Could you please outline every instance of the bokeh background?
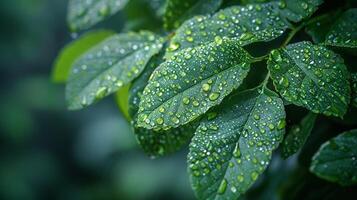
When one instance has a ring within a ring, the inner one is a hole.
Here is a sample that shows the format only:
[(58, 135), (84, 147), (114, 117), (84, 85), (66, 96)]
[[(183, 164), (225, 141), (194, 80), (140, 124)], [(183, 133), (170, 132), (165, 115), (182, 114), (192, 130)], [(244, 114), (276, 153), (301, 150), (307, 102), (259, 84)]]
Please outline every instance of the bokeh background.
[[(129, 125), (117, 108), (114, 98), (110, 97), (85, 110), (73, 112), (67, 111), (64, 99), (64, 86), (52, 83), (50, 78), (53, 63), (60, 49), (72, 40), (75, 35), (69, 33), (66, 24), (67, 0), (0, 0), (0, 157), (0, 200), (35, 200), (39, 199), (80, 200), (109, 200), (113, 199), (128, 200), (165, 199), (194, 199), (186, 170), (186, 160), (187, 148), (173, 155), (157, 159), (152, 159), (145, 155), (137, 144)], [(315, 144), (305, 151), (306, 158), (300, 158), (302, 164), (297, 164), (299, 160), (296, 156), (286, 161), (281, 160), (279, 155), (275, 155), (269, 169), (259, 180), (244, 199), (333, 199), (338, 196), (344, 197), (346, 193), (354, 195), (354, 188), (343, 188), (324, 182), (308, 173), (308, 158), (315, 152), (319, 145)], [(156, 18), (158, 10), (153, 6), (142, 3), (146, 0), (134, 0), (125, 10), (94, 28), (108, 27), (119, 32), (144, 28), (153, 30), (160, 26), (160, 20)], [(319, 138), (329, 127), (322, 124), (313, 138)], [(312, 141), (321, 144), (330, 135)], [(135, 9), (135, 4), (142, 5), (140, 10)]]

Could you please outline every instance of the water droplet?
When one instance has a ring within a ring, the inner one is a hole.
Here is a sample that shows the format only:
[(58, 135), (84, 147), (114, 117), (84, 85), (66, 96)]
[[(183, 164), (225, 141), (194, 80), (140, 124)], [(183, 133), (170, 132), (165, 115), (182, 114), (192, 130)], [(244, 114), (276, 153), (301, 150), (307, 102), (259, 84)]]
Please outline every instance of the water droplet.
[(227, 184), (227, 180), (225, 179), (223, 179), (218, 189), (218, 193), (221, 194), (223, 194), (226, 190)]
[(213, 101), (218, 99), (220, 95), (220, 93), (214, 92), (209, 95), (209, 100)]

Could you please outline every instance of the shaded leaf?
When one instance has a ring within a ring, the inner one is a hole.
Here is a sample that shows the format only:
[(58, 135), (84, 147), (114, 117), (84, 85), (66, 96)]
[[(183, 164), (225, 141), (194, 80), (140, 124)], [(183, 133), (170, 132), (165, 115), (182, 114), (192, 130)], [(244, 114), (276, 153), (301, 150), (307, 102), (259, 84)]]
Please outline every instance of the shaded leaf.
[(215, 11), (219, 8), (222, 3), (222, 0), (184, 0), (186, 1), (178, 0), (167, 0), (163, 19), (164, 21), (164, 25), (165, 29), (169, 30), (177, 28), (181, 25), (181, 23), (190, 18), (196, 15), (199, 15), (211, 13)]
[(239, 86), (248, 73), (250, 64), (251, 57), (245, 50), (238, 46), (236, 41), (226, 40), (216, 37), (216, 41), (207, 45), (186, 49), (175, 54), (172, 58), (161, 64), (157, 70), (155, 70), (146, 87), (143, 93), (139, 108), (138, 122), (139, 126), (151, 129), (167, 129), (173, 127), (177, 127), (192, 121), (204, 113), (211, 107), (219, 104), (223, 99), (226, 96)]
[(342, 58), (332, 51), (323, 46), (314, 45), (309, 42), (298, 42), (300, 43), (291, 44), (284, 48), (272, 51), (268, 61), (268, 65), (275, 87), (284, 98), (295, 105), (302, 106), (316, 113), (322, 113), (328, 116), (330, 115), (342, 117), (346, 112), (350, 99), (349, 74)]
[(225, 37), (237, 40), (240, 45), (246, 45), (255, 42), (272, 40), (280, 36), (288, 27), (288, 23), (282, 18), (280, 16), (278, 8), (278, 3), (274, 2), (275, 3), (260, 4), (244, 6), (233, 6), (222, 10), (211, 16), (198, 16), (187, 21), (176, 31), (176, 35), (172, 38), (170, 46), (168, 49), (167, 56), (168, 57), (175, 51), (203, 44), (214, 41), (215, 37), (219, 36), (223, 38)]
[(338, 183), (344, 186), (355, 184), (357, 183), (357, 129), (345, 132), (330, 140), (323, 144), (314, 156), (310, 167), (310, 171), (321, 178), (329, 181)]
[(108, 17), (114, 14), (124, 7), (129, 0), (89, 0), (91, 1), (85, 0), (69, 0), (68, 13), (67, 18), (71, 31), (75, 32), (84, 29), (86, 29)]
[(322, 4), (324, 0), (281, 0), (280, 3), (279, 3), (282, 15), (284, 16), (291, 21), (295, 22), (299, 22), (303, 19), (310, 17), (318, 8), (318, 6)]
[(52, 72), (52, 81), (59, 83), (65, 83), (69, 75), (70, 70), (74, 62), (78, 58), (84, 53), (94, 46), (115, 33), (111, 31), (107, 30), (100, 30), (91, 32), (85, 34), (62, 49), (60, 53), (56, 59), (54, 64), (54, 68)]
[(340, 47), (345, 47), (356, 48), (357, 46), (357, 8), (354, 8), (349, 10), (342, 14), (342, 15), (334, 24), (330, 30), (327, 34), (325, 43), (328, 45)]
[(283, 102), (276, 94), (269, 90), (253, 89), (238, 94), (232, 97), (218, 108), (209, 113), (207, 120), (201, 122), (200, 126), (198, 127), (190, 145), (190, 151), (188, 156), (189, 170), (192, 185), (198, 199), (236, 199), (242, 194), (246, 192), (264, 171), (270, 161), (273, 150), (277, 148), (283, 137), (285, 130), (285, 114)]
[(351, 77), (352, 81), (352, 105), (356, 107), (357, 107), (357, 73), (352, 73), (351, 75), (352, 79)]
[(331, 27), (334, 23), (335, 21), (330, 19), (335, 19), (338, 17), (338, 13), (334, 13), (323, 18), (306, 26), (305, 32), (310, 35), (314, 43), (321, 43), (325, 42), (326, 36), (326, 35), (329, 31)]
[(152, 56), (158, 53), (162, 47), (163, 39), (148, 32), (142, 32), (140, 33), (131, 33), (114, 35), (93, 48), (80, 57), (75, 63), (71, 71), (66, 89), (66, 96), (69, 109), (80, 109), (93, 103), (116, 91), (121, 87), (127, 84), (138, 77)]
[(304, 145), (312, 130), (314, 126), (317, 115), (311, 112), (303, 118), (299, 125), (296, 125), (292, 126), (289, 132), (284, 139), (283, 143), (282, 144), (282, 154), (283, 158), (287, 158), (299, 151)]

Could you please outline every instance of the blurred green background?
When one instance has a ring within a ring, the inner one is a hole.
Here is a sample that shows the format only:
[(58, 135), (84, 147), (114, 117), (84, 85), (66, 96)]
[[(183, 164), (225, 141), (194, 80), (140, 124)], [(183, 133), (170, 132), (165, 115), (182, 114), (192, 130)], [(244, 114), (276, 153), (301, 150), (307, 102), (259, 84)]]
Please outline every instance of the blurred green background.
[[(72, 40), (66, 25), (66, 18), (67, 0), (0, 0), (0, 59), (1, 63), (0, 94), (0, 200), (65, 199), (72, 199), (76, 200), (91, 199), (193, 199), (193, 194), (190, 188), (186, 171), (186, 152), (181, 152), (169, 157), (153, 160), (146, 156), (138, 146), (128, 124), (118, 110), (114, 98), (108, 98), (102, 102), (82, 111), (72, 112), (66, 110), (64, 99), (64, 86), (51, 83), (50, 76), (53, 63), (60, 49)], [(123, 30), (124, 26), (123, 22), (127, 14), (121, 12), (113, 18), (99, 25), (99, 27), (110, 27), (117, 31)], [(131, 12), (130, 17), (135, 17), (135, 13)]]
[[(168, 199), (194, 199), (186, 171), (186, 160), (187, 148), (173, 155), (157, 159), (151, 159), (141, 151), (128, 124), (118, 110), (114, 98), (109, 98), (85, 110), (73, 112), (67, 111), (64, 99), (64, 86), (52, 83), (50, 77), (53, 63), (60, 49), (73, 40), (66, 26), (66, 16), (67, 0), (0, 0), (0, 64), (0, 89), (0, 200), (40, 200), (44, 199), (77, 200), (106, 200), (116, 199), (125, 200)], [(329, 127), (321, 123), (312, 139), (313, 145), (303, 152), (306, 157), (300, 158), (296, 156), (286, 161), (281, 160), (279, 155), (275, 155), (270, 167), (244, 198), (249, 199), (325, 199), (333, 199), (338, 196), (343, 196), (347, 192), (353, 196), (353, 188), (341, 188), (336, 185), (324, 182), (308, 173), (309, 159), (324, 140), (332, 135), (320, 137)], [(117, 31), (135, 30), (142, 28), (154, 30), (161, 24), (157, 16), (160, 10), (152, 10), (161, 4), (146, 5), (143, 0), (133, 0), (126, 9), (94, 28), (110, 28)], [(149, 2), (156, 3), (162, 0), (154, 0)], [(133, 5), (140, 5), (140, 11)]]

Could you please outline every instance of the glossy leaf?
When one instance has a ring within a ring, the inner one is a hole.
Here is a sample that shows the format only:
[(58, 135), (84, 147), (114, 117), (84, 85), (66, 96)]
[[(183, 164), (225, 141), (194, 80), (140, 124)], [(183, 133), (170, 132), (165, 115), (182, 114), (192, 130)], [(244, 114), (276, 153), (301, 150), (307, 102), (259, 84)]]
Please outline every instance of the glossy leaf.
[(169, 30), (177, 28), (181, 25), (182, 22), (196, 15), (199, 15), (211, 13), (215, 11), (219, 8), (222, 3), (222, 0), (184, 0), (186, 1), (178, 0), (167, 0), (166, 3), (165, 11), (163, 21), (164, 19), (164, 27)]
[(268, 65), (275, 87), (284, 98), (295, 105), (302, 106), (316, 113), (321, 113), (328, 116), (330, 115), (342, 117), (346, 112), (350, 99), (349, 74), (343, 60), (340, 56), (323, 46), (314, 45), (309, 42), (298, 42), (300, 43), (290, 44), (285, 48), (274, 50), (271, 53), (268, 61)]
[(72, 66), (76, 59), (77, 59), (84, 53), (94, 46), (110, 36), (116, 34), (112, 31), (106, 30), (101, 30), (97, 31), (90, 32), (85, 34), (62, 49), (58, 57), (56, 58), (52, 75), (52, 80), (57, 83), (65, 83), (69, 75)]
[(355, 184), (357, 183), (357, 129), (345, 132), (330, 140), (323, 144), (314, 156), (311, 164), (310, 171), (321, 178), (329, 181), (338, 183), (344, 186)]
[[(136, 136), (137, 140), (144, 151), (149, 155), (155, 157), (163, 156), (171, 153), (175, 152), (185, 146), (192, 137), (194, 132), (198, 125), (197, 122), (191, 123), (177, 128), (164, 131), (157, 131), (149, 129), (140, 128), (136, 126), (136, 120), (133, 123), (134, 128), (134, 132)], [(163, 53), (153, 56), (146, 66), (144, 71), (138, 78), (134, 80), (130, 89), (129, 102), (129, 112), (132, 119), (135, 119), (139, 106), (140, 99), (143, 91), (148, 82), (149, 78), (152, 73), (163, 61)]]
[(108, 17), (114, 14), (124, 7), (129, 0), (69, 0), (68, 13), (67, 19), (71, 30), (75, 32), (84, 29), (86, 29)]
[(188, 156), (189, 170), (192, 185), (198, 199), (236, 199), (242, 194), (246, 192), (264, 171), (270, 161), (273, 150), (277, 148), (283, 137), (285, 130), (285, 114), (283, 102), (276, 94), (266, 89), (262, 92), (261, 90), (255, 89), (246, 91), (232, 97), (220, 107), (208, 114), (207, 120), (201, 122), (200, 126), (198, 127), (190, 145), (190, 151)]
[(326, 42), (324, 42), (328, 45), (341, 47), (345, 47), (356, 48), (357, 46), (357, 8), (355, 8), (347, 11), (335, 22), (331, 29), (328, 33), (326, 37)]
[(352, 79), (351, 77), (352, 81), (352, 105), (356, 107), (357, 107), (357, 73), (352, 73), (351, 75)]
[(282, 0), (279, 2), (282, 15), (286, 17), (288, 19), (293, 22), (298, 22), (302, 20), (311, 16), (318, 8), (318, 6), (322, 4), (324, 0)]
[(140, 104), (138, 120), (139, 126), (151, 129), (166, 129), (186, 124), (203, 114), (211, 107), (219, 104), (223, 99), (226, 96), (239, 86), (248, 73), (251, 57), (246, 51), (237, 45), (237, 42), (217, 37), (215, 42), (194, 48), (189, 48), (179, 52), (170, 59), (163, 63), (155, 70), (144, 91)]
[(282, 157), (287, 158), (299, 151), (304, 145), (312, 130), (314, 126), (317, 115), (311, 112), (305, 116), (302, 120), (299, 125), (296, 125), (292, 126), (289, 132), (284, 139), (283, 143), (282, 144)]
[(131, 33), (114, 35), (96, 46), (87, 52), (76, 61), (71, 71), (66, 89), (66, 96), (69, 109), (80, 109), (93, 103), (116, 91), (123, 86), (129, 83), (140, 75), (150, 58), (159, 52), (162, 47), (163, 39), (148, 32), (142, 32), (140, 33)]
[(215, 37), (229, 38), (237, 40), (240, 45), (246, 45), (255, 42), (272, 40), (280, 36), (288, 27), (288, 23), (282, 18), (280, 16), (278, 8), (278, 3), (274, 2), (274, 3), (261, 4), (242, 6), (233, 6), (222, 10), (211, 16), (198, 16), (187, 21), (176, 31), (176, 35), (172, 38), (170, 46), (167, 53), (168, 58), (173, 52), (190, 47), (192, 47), (214, 41)]

